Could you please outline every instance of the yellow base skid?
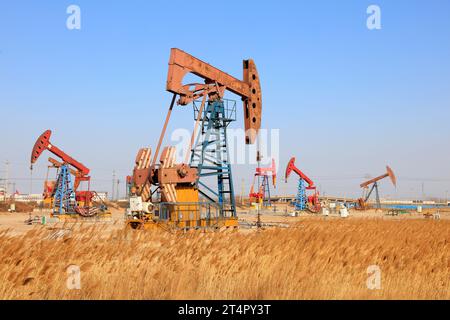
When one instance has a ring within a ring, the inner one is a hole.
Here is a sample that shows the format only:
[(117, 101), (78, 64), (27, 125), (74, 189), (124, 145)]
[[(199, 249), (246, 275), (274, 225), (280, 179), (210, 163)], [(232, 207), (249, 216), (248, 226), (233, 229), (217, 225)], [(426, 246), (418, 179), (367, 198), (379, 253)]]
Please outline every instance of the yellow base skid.
[(167, 221), (161, 221), (137, 219), (129, 220), (127, 222), (127, 227), (134, 229), (143, 230), (152, 230), (156, 229), (173, 230), (218, 230), (223, 228), (230, 229), (234, 229), (238, 228), (238, 219), (230, 217), (226, 218), (212, 220), (208, 220), (204, 219), (200, 220), (193, 220), (174, 222), (169, 220)]

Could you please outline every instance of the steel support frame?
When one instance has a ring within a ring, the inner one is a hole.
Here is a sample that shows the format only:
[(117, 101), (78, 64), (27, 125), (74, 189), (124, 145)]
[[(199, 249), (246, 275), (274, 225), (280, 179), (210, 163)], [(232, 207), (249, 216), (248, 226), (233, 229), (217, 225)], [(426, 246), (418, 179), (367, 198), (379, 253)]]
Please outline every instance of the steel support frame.
[(375, 190), (376, 202), (376, 207), (377, 209), (381, 209), (381, 204), (379, 195), (378, 182), (374, 182), (366, 197), (364, 201), (367, 202), (371, 195), (374, 190)]
[[(198, 173), (197, 188), (200, 184), (199, 192), (209, 200), (218, 204), (221, 217), (236, 217), (236, 208), (233, 185), (231, 165), (229, 161), (229, 156), (227, 140), (227, 126), (232, 120), (227, 118), (223, 100), (208, 101), (203, 111), (201, 130), (198, 134), (196, 142), (191, 151), (190, 166), (198, 168)], [(217, 191), (215, 191), (204, 183), (202, 178), (210, 177), (211, 176), (217, 176)]]
[(263, 198), (263, 206), (267, 206), (265, 207), (271, 206), (271, 197), (270, 192), (269, 177), (266, 175), (265, 175), (261, 178), (263, 178), (262, 184)]
[(306, 204), (307, 200), (306, 195), (305, 181), (301, 178), (299, 178), (297, 195), (296, 197), (295, 204), (295, 208), (298, 210), (302, 210), (300, 211), (306, 210)]
[(70, 213), (75, 210), (69, 210), (73, 207), (73, 209), (77, 206), (76, 201), (75, 193), (72, 185), (70, 169), (67, 164), (63, 164), (60, 169), (57, 180), (55, 193), (54, 198), (54, 205), (53, 212), (60, 215), (66, 213)]

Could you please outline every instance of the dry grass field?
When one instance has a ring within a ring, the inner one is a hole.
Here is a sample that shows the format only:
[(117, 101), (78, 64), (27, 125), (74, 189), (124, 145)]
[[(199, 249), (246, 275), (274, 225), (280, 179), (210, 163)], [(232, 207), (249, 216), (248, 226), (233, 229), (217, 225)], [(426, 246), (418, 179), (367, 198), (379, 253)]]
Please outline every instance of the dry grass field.
[[(258, 232), (198, 233), (173, 234), (165, 232), (117, 230), (107, 233), (101, 231), (105, 228), (100, 225), (82, 226), (65, 233), (57, 230), (39, 227), (19, 236), (10, 234), (4, 230), (0, 232), (0, 299), (7, 299), (450, 299), (450, 221), (360, 219), (340, 220), (305, 219), (289, 228), (274, 228)], [(377, 264), (381, 270), (381, 290), (367, 289), (367, 267)], [(67, 268), (72, 264), (80, 267), (81, 289), (67, 289)]]

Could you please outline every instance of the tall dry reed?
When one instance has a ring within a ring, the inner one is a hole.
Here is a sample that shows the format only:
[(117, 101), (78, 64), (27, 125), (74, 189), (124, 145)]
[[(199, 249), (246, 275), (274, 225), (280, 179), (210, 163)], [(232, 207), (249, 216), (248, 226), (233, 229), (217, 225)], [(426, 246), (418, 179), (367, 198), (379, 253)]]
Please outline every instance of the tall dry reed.
[[(273, 229), (260, 232), (170, 234), (166, 232), (118, 231), (106, 236), (102, 226), (85, 226), (55, 235), (55, 230), (35, 229), (20, 237), (12, 237), (5, 231), (0, 233), (0, 298), (5, 299), (450, 299), (450, 221), (418, 221), (354, 220), (341, 221), (307, 220), (289, 229)], [(367, 267), (375, 264), (381, 269), (381, 290), (367, 289)], [(71, 265), (80, 266), (81, 290), (67, 289), (67, 268)]]

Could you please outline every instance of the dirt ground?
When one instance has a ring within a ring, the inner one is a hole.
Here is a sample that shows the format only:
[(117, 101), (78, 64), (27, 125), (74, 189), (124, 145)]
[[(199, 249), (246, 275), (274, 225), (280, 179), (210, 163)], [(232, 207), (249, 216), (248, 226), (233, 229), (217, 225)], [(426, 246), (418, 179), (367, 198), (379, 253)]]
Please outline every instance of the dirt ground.
[(21, 235), (33, 229), (42, 226), (38, 224), (30, 225), (26, 223), (27, 220), (34, 217), (40, 217), (45, 216), (47, 220), (46, 224), (47, 228), (70, 228), (75, 225), (98, 224), (104, 224), (105, 228), (104, 229), (106, 233), (122, 228), (124, 225), (124, 209), (116, 209), (110, 209), (111, 215), (111, 219), (94, 220), (96, 219), (87, 219), (83, 220), (78, 223), (73, 223), (69, 222), (65, 223), (52, 220), (48, 212), (36, 210), (33, 212), (25, 213), (15, 212), (17, 213), (0, 212), (0, 231), (8, 228), (11, 235)]
[[(268, 228), (279, 227), (286, 228), (295, 223), (311, 219), (329, 220), (342, 219), (338, 214), (331, 214), (326, 217), (320, 214), (315, 215), (306, 213), (302, 213), (298, 216), (289, 216), (293, 211), (292, 207), (282, 204), (269, 209), (260, 211), (260, 220), (263, 227)], [(65, 223), (52, 221), (48, 212), (35, 209), (33, 212), (23, 213), (18, 212), (14, 213), (0, 212), (0, 231), (8, 228), (11, 235), (21, 235), (36, 227), (38, 225), (29, 225), (24, 222), (30, 218), (46, 216), (47, 220), (46, 225), (49, 228), (60, 228), (74, 225), (74, 223)], [(418, 213), (414, 211), (400, 214), (396, 216), (388, 215), (388, 210), (378, 211), (373, 209), (365, 211), (350, 210), (348, 219), (386, 219), (390, 220), (419, 219), (433, 219), (433, 217), (426, 218), (423, 213), (427, 212), (433, 214), (438, 210), (434, 209)], [(105, 232), (107, 233), (124, 227), (124, 215), (125, 209), (119, 208), (110, 208), (111, 218), (99, 220), (89, 219), (75, 223), (75, 225), (84, 224), (103, 224)], [(247, 232), (256, 229), (256, 224), (258, 217), (256, 210), (248, 207), (238, 207), (238, 214), (241, 232)], [(441, 220), (450, 220), (450, 208), (439, 210)]]

